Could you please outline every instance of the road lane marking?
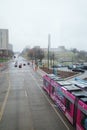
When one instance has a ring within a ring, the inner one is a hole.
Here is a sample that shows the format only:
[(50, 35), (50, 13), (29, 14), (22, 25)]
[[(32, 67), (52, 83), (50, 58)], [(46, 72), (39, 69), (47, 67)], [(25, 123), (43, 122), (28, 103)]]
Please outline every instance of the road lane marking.
[(7, 90), (7, 93), (6, 93), (4, 101), (1, 108), (0, 115), (0, 121), (1, 121), (5, 108), (7, 101), (10, 89), (10, 80), (9, 82), (9, 86)]
[(26, 90), (25, 91), (25, 96), (28, 97)]
[[(34, 130), (33, 126), (33, 122), (31, 109), (31, 104), (30, 106), (31, 103), (29, 99), (28, 102), (28, 103), (30, 107), (28, 108), (30, 116), (30, 120), (29, 123), (30, 121), (30, 126), (31, 128), (29, 129)], [(28, 99), (29, 96), (26, 90), (25, 91), (25, 95)]]
[(32, 74), (31, 75), (35, 81), (38, 87), (47, 100), (57, 115), (63, 123), (67, 129), (68, 130), (70, 130), (68, 126), (61, 116), (52, 104), (46, 95), (43, 91), (41, 87), (40, 86), (37, 81)]

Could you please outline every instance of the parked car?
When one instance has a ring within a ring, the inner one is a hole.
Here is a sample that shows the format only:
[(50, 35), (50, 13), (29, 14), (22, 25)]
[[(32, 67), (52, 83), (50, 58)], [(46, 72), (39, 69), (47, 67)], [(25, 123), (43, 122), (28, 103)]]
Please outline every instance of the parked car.
[(83, 69), (87, 70), (87, 65), (83, 65)]
[(68, 65), (68, 69), (73, 69), (73, 65)]
[(72, 71), (76, 72), (80, 72), (84, 73), (85, 71), (79, 67), (75, 67), (77, 68), (73, 68)]
[(58, 68), (58, 65), (52, 65), (54, 66), (50, 66), (53, 68)]
[(64, 67), (60, 64), (58, 64), (58, 66), (59, 68)]

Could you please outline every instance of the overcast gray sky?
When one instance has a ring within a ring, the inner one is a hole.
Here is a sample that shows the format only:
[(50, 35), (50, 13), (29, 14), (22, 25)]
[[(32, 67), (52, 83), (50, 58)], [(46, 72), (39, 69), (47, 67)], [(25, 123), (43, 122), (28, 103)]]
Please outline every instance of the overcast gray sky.
[(80, 50), (86, 50), (87, 52), (87, 0), (0, 0), (0, 28), (4, 28), (9, 29), (9, 41), (12, 45), (13, 43), (14, 51), (21, 51), (24, 47), (28, 45), (31, 47), (38, 45), (41, 47), (47, 47), (48, 45), (48, 35), (50, 32), (51, 36), (51, 47), (57, 47), (63, 45), (68, 49), (72, 48), (76, 48)]

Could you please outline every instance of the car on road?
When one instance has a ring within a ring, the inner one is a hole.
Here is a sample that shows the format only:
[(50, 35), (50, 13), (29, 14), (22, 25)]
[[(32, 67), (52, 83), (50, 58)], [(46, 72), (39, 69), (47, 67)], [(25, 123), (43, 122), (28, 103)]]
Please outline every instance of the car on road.
[(17, 67), (18, 63), (16, 62), (15, 61), (14, 67)]
[(23, 62), (23, 66), (26, 66), (25, 62), (24, 64)]
[(22, 68), (22, 64), (19, 64), (19, 68)]
[(14, 67), (17, 67), (17, 64), (15, 64)]
[(30, 65), (29, 61), (27, 64)]

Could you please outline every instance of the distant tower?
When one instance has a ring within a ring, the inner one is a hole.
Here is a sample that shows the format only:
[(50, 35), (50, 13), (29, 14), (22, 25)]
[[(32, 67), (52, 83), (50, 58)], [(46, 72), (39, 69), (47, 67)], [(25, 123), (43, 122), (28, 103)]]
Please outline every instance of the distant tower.
[(52, 35), (48, 34), (48, 48), (50, 51), (51, 40), (51, 36)]

